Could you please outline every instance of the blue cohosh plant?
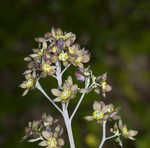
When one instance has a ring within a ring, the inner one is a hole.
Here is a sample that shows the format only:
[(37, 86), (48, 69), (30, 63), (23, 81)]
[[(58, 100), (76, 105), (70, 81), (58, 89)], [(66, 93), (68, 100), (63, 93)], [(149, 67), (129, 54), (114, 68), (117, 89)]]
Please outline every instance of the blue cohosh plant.
[[(75, 148), (75, 144), (72, 131), (72, 121), (78, 109), (86, 94), (94, 90), (97, 94), (101, 93), (104, 98), (107, 92), (111, 91), (112, 87), (107, 83), (107, 72), (97, 77), (93, 73), (89, 66), (85, 69), (84, 63), (89, 62), (90, 58), (88, 51), (83, 48), (82, 49), (78, 43), (74, 43), (76, 38), (75, 34), (71, 33), (65, 33), (60, 29), (56, 29), (52, 28), (51, 32), (46, 33), (43, 37), (37, 38), (35, 39), (38, 44), (38, 48), (32, 50), (34, 52), (24, 59), (24, 60), (28, 62), (27, 69), (23, 74), (25, 77), (25, 81), (19, 86), (25, 89), (23, 96), (27, 94), (29, 90), (34, 89), (38, 89), (51, 103), (60, 113), (64, 120), (68, 135), (71, 148)], [(100, 143), (99, 148), (103, 147), (105, 141), (113, 139), (122, 147), (122, 137), (128, 138), (134, 141), (134, 136), (137, 135), (137, 131), (133, 130), (128, 130), (126, 125), (122, 123), (121, 117), (118, 115), (119, 109), (114, 107), (114, 105), (112, 104), (105, 105), (105, 103), (101, 101), (95, 101), (93, 105), (94, 112), (84, 118), (89, 121), (94, 120), (100, 125), (102, 126), (102, 139)], [(29, 142), (33, 142), (38, 141), (40, 146), (48, 148), (59, 148), (64, 145), (64, 141), (61, 137), (63, 132), (63, 128), (58, 124), (58, 120), (49, 115), (43, 114), (42, 119), (37, 121), (29, 122), (28, 126), (25, 130), (26, 134), (22, 139), (28, 139)], [(51, 93), (54, 95), (54, 99), (50, 98), (48, 94), (45, 92), (40, 83), (41, 78), (49, 77), (50, 75), (57, 80), (58, 86), (59, 87), (51, 89)], [(79, 88), (77, 84), (74, 84), (71, 75), (66, 80), (62, 80), (64, 72), (72, 65), (77, 68), (75, 73), (76, 79), (84, 83), (84, 88)], [(68, 110), (69, 106), (71, 102), (76, 97), (77, 93), (81, 94), (80, 98), (74, 110), (70, 116)], [(106, 136), (106, 125), (108, 121), (113, 121), (114, 125), (110, 130), (113, 136)]]

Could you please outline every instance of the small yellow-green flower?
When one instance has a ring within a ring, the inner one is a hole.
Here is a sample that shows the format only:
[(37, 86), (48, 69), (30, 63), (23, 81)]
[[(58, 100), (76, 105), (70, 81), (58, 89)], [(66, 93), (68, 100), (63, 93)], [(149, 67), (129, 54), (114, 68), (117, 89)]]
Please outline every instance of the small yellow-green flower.
[(67, 89), (65, 89), (60, 93), (60, 97), (64, 100), (70, 97), (71, 93), (71, 91)]
[[(58, 136), (59, 134), (58, 131), (55, 131), (55, 135), (54, 133), (46, 131), (43, 131), (42, 133), (42, 137), (45, 139), (43, 141), (39, 143), (39, 146), (43, 146), (47, 148), (53, 148), (62, 147), (64, 144), (64, 140), (62, 138), (58, 138)], [(58, 133), (57, 135), (56, 133)]]
[(33, 87), (34, 83), (34, 81), (31, 77), (30, 79), (28, 79), (25, 83), (26, 88), (30, 88)]
[(83, 68), (83, 66), (84, 68), (83, 63), (87, 63), (90, 59), (90, 57), (87, 51), (83, 49), (82, 50), (78, 48), (80, 47), (77, 46), (74, 51), (74, 54), (70, 56), (69, 61), (70, 59), (70, 61), (74, 66), (78, 66), (79, 68)]
[(55, 46), (53, 47), (52, 47), (51, 51), (54, 53), (58, 52), (57, 51), (57, 47)]
[(76, 63), (81, 63), (83, 59), (83, 57), (77, 57), (75, 60)]
[(59, 54), (59, 60), (64, 62), (68, 60), (68, 54), (65, 52), (63, 52)]
[(104, 120), (107, 120), (108, 117), (107, 112), (107, 106), (103, 103), (105, 102), (100, 101), (100, 102), (95, 101), (93, 105), (94, 112), (93, 112), (92, 116), (86, 116), (85, 119), (89, 121), (94, 120), (95, 120), (99, 123), (100, 123)]
[(75, 49), (73, 47), (69, 47), (68, 49), (70, 54), (74, 55), (73, 54), (75, 53)]
[[(103, 75), (99, 76), (96, 78), (96, 82), (98, 83), (96, 84), (96, 85), (101, 87), (102, 94), (103, 96), (106, 97), (106, 92), (110, 92), (112, 90), (112, 87), (107, 83), (107, 73), (104, 73)], [(99, 87), (98, 87), (95, 89), (95, 92), (99, 93), (100, 90)], [(97, 84), (98, 84), (98, 85)]]
[(30, 73), (29, 74), (26, 70), (27, 74), (25, 74), (25, 79), (27, 80), (23, 81), (24, 82), (20, 84), (20, 87), (25, 89), (25, 90), (22, 95), (25, 96), (28, 92), (29, 90), (33, 88), (36, 81), (36, 73), (29, 70)]
[(48, 148), (56, 148), (57, 144), (56, 138), (51, 137), (53, 138), (48, 138), (47, 140), (47, 144)]
[(94, 120), (95, 120), (99, 123), (101, 123), (106, 120), (111, 119), (116, 120), (120, 119), (118, 115), (117, 116), (118, 111), (113, 108), (115, 107), (111, 104), (107, 105), (103, 104), (105, 103), (101, 101), (99, 102), (95, 101), (93, 105), (93, 109), (94, 111), (92, 115), (93, 116), (86, 116), (85, 119), (89, 121)]
[(52, 89), (51, 91), (53, 95), (57, 97), (54, 101), (56, 102), (60, 102), (60, 101), (64, 102), (68, 102), (69, 100), (74, 98), (75, 97), (78, 90), (78, 86), (75, 84), (74, 86), (73, 84), (71, 76), (69, 76), (67, 80), (65, 82), (62, 88), (62, 90), (56, 89)]
[(51, 33), (52, 36), (56, 41), (60, 39), (67, 40), (68, 39), (72, 39), (74, 42), (75, 38), (75, 35), (72, 33), (64, 33), (60, 28), (56, 29), (52, 28)]
[(48, 73), (49, 71), (50, 73), (51, 67), (49, 64), (45, 63), (42, 65), (42, 69), (43, 71)]
[(52, 65), (50, 62), (51, 61), (44, 61), (43, 59), (41, 66), (41, 72), (42, 70), (41, 75), (42, 77), (46, 77), (48, 75), (53, 75), (55, 72), (55, 68), (57, 67), (53, 66)]
[(40, 50), (38, 53), (39, 56), (42, 56), (43, 54), (43, 50)]
[(122, 120), (119, 120), (119, 128), (121, 131), (122, 135), (126, 138), (128, 138), (132, 140), (135, 140), (134, 136), (135, 136), (139, 133), (135, 130), (128, 130), (126, 125), (124, 124), (123, 124)]
[(99, 111), (97, 110), (93, 112), (93, 118), (97, 120), (102, 119), (104, 115), (102, 111)]

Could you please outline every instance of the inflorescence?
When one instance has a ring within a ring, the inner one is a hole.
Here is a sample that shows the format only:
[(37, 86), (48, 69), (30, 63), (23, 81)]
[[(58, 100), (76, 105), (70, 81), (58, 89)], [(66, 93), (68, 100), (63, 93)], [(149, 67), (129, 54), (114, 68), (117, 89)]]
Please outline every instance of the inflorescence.
[[(60, 29), (56, 29), (52, 28), (51, 32), (46, 33), (43, 37), (35, 38), (35, 40), (38, 44), (37, 48), (32, 49), (33, 53), (23, 59), (28, 62), (27, 68), (23, 74), (25, 76), (25, 80), (19, 86), (24, 89), (23, 96), (25, 96), (31, 89), (38, 88), (40, 78), (43, 78), (51, 76), (57, 79), (59, 84), (58, 88), (51, 89), (52, 94), (57, 98), (51, 100), (48, 98), (55, 107), (62, 113), (65, 120), (70, 120), (67, 122), (71, 123), (72, 118), (76, 112), (85, 94), (90, 93), (93, 89), (97, 94), (101, 93), (103, 97), (106, 97), (106, 93), (111, 91), (112, 87), (107, 83), (107, 72), (99, 76), (95, 76), (89, 66), (85, 68), (84, 64), (90, 61), (90, 55), (88, 51), (83, 48), (81, 48), (79, 44), (75, 43), (76, 35), (71, 32), (68, 33), (64, 32)], [(63, 128), (58, 124), (57, 126), (58, 120), (54, 120), (53, 116), (43, 114), (42, 119), (38, 121), (29, 122), (29, 124), (25, 131), (26, 131), (26, 136), (22, 139), (30, 139), (27, 141), (31, 142), (40, 141), (39, 146), (43, 146), (47, 148), (59, 148), (64, 145), (64, 141), (61, 137), (63, 132)], [(98, 148), (101, 148), (104, 142), (108, 139), (115, 138), (121, 147), (122, 145), (120, 136), (134, 140), (134, 136), (138, 135), (136, 130), (128, 130), (126, 125), (123, 123), (119, 114), (119, 109), (114, 107), (114, 105), (112, 104), (105, 105), (105, 103), (101, 101), (95, 101), (93, 105), (93, 112), (90, 116), (86, 116), (85, 119), (89, 121), (94, 120), (105, 128), (106, 121), (114, 121), (115, 123), (113, 127), (110, 131), (113, 133), (113, 136), (109, 137), (104, 136), (102, 142)], [(80, 81), (85, 83), (85, 88), (79, 88), (77, 84), (74, 84), (71, 76), (69, 76), (64, 82), (60, 79), (65, 71), (71, 64), (77, 68), (75, 74), (76, 79)], [(76, 97), (77, 93), (82, 93), (81, 100), (70, 118), (69, 119), (68, 114), (66, 119), (66, 112), (69, 102)], [(62, 110), (54, 103), (58, 102), (66, 106)], [(65, 67), (63, 71), (61, 71), (61, 67)], [(41, 91), (41, 85), (39, 89)]]

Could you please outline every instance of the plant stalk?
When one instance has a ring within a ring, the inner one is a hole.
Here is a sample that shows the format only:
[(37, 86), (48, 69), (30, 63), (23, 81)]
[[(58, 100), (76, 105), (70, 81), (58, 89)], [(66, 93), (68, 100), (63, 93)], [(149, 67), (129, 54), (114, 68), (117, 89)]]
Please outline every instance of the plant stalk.
[(99, 146), (99, 148), (102, 148), (106, 140), (106, 125), (107, 121), (103, 121), (103, 126), (102, 124), (103, 131), (102, 136), (102, 140)]
[(65, 104), (63, 104), (63, 115), (66, 127), (68, 136), (69, 138), (70, 146), (71, 148), (75, 148), (75, 145), (73, 135), (71, 123), (71, 121), (69, 117), (67, 107), (66, 109)]
[[(67, 132), (69, 139), (70, 144), (70, 148), (75, 148), (75, 145), (73, 135), (72, 129), (71, 122), (68, 112), (67, 106), (66, 105), (68, 104), (62, 103), (63, 116), (65, 124), (67, 131)], [(56, 62), (56, 77), (58, 84), (59, 89), (63, 88), (62, 87), (62, 76), (64, 72), (62, 74), (61, 67), (61, 63), (60, 62)]]

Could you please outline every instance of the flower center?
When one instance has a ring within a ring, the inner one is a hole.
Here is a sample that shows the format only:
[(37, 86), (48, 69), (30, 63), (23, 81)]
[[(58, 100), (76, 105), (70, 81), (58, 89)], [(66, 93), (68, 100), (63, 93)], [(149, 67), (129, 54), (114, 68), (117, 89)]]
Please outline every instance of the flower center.
[(52, 49), (52, 52), (55, 53), (56, 53), (57, 49), (55, 45)]
[(27, 87), (25, 88), (31, 88), (33, 86), (34, 82), (34, 80), (32, 79), (28, 79), (26, 82), (25, 86)]
[(125, 126), (122, 130), (123, 135), (127, 135), (126, 136), (128, 135), (128, 131), (126, 127)]
[(68, 48), (70, 54), (74, 54), (75, 52), (73, 48), (71, 47)]
[(102, 119), (104, 115), (102, 111), (94, 111), (93, 114), (93, 118), (97, 120)]
[(109, 113), (115, 112), (114, 111), (114, 107), (113, 106), (109, 106), (107, 110)]
[(68, 58), (68, 54), (63, 52), (61, 54), (60, 52), (59, 59), (59, 60), (64, 61), (66, 61)]
[(71, 93), (69, 90), (65, 89), (61, 92), (60, 98), (61, 97), (63, 99), (68, 99), (66, 98), (70, 97)]
[(76, 63), (80, 63), (83, 59), (82, 57), (78, 57), (75, 61)]
[(57, 40), (61, 39), (66, 40), (66, 37), (63, 35), (57, 35), (56, 37), (56, 41)]
[(40, 50), (38, 53), (39, 56), (42, 56), (43, 54), (43, 50)]
[(42, 69), (44, 72), (50, 72), (51, 68), (52, 67), (48, 64), (43, 64)]
[(48, 148), (56, 148), (57, 144), (57, 142), (55, 138), (49, 138), (47, 144), (48, 144)]
[(107, 85), (106, 81), (102, 81), (101, 84), (101, 86), (103, 90), (106, 89)]

